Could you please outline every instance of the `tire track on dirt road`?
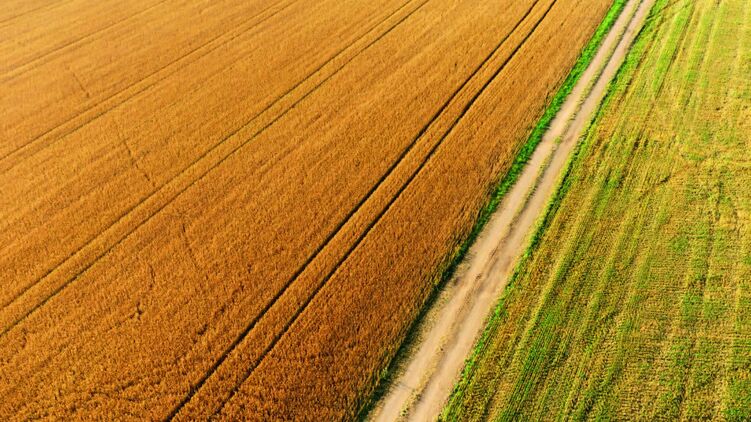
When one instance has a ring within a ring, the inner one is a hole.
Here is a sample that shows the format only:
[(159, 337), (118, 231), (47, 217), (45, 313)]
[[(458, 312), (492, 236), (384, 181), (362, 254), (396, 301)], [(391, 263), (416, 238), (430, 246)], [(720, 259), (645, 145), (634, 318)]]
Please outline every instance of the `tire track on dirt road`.
[(466, 266), (457, 277), (456, 287), (446, 294), (446, 302), (430, 312), (436, 319), (432, 325), (419, 327), (425, 334), (413, 352), (405, 358), (403, 373), (394, 380), (390, 389), (370, 416), (373, 421), (388, 421), (399, 419), (404, 413), (417, 420), (435, 418), (440, 412), (495, 302), (505, 287), (515, 262), (523, 251), (538, 216), (542, 213), (577, 142), (605, 94), (610, 81), (618, 70), (655, 0), (631, 0), (604, 41), (594, 58), (557, 115), (516, 183), (506, 195), (478, 239), (469, 252)]

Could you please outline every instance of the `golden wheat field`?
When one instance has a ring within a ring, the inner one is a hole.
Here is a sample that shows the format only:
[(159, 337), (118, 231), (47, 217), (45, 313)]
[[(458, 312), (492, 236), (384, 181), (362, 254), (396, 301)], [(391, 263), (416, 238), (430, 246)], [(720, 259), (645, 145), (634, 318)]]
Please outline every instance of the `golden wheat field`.
[(465, 239), (496, 182), (509, 171), (511, 163), (613, 2), (600, 0), (313, 0), (247, 1), (209, 0), (7, 0), (0, 4), (0, 399), (2, 420), (52, 419), (147, 420), (179, 419), (327, 420), (355, 418), (368, 400), (456, 248)]

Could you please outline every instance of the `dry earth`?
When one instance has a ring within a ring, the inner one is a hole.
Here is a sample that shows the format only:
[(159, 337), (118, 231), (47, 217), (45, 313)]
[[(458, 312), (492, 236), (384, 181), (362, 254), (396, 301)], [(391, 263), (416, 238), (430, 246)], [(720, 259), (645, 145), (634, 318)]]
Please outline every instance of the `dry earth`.
[(404, 358), (405, 362), (394, 370), (400, 375), (393, 380), (388, 392), (369, 415), (370, 420), (386, 422), (399, 419), (408, 420), (435, 420), (443, 408), (480, 333), (498, 298), (503, 294), (518, 258), (523, 254), (529, 242), (529, 238), (556, 188), (564, 168), (593, 114), (605, 95), (609, 84), (620, 67), (631, 45), (645, 20), (655, 0), (631, 0), (625, 7), (589, 65), (553, 120), (515, 184), (506, 195), (470, 250), (459, 272), (417, 330), (421, 333), (420, 338)]

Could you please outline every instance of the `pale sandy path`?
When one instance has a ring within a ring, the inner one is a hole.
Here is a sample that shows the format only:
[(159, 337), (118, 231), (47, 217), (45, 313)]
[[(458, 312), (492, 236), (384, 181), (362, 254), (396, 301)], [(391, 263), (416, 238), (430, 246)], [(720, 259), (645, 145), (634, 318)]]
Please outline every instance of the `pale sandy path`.
[(409, 349), (396, 370), (397, 376), (367, 419), (375, 421), (391, 421), (401, 419), (422, 421), (435, 419), (441, 411), (492, 308), (506, 286), (516, 261), (528, 243), (528, 239), (559, 181), (560, 176), (577, 142), (606, 93), (607, 87), (619, 68), (653, 5), (655, 0), (631, 0), (603, 42), (602, 46), (559, 112), (517, 182), (505, 197), (472, 248), (456, 277), (446, 286), (418, 328), (418, 339)]

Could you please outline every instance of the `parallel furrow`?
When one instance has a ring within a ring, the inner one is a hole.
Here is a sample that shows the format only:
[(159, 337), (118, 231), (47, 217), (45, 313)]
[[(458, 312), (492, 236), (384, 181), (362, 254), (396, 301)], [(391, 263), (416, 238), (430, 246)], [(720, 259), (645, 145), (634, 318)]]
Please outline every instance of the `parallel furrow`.
[[(446, 139), (480, 97), (522, 48), (526, 42), (548, 15), (558, 0), (554, 0), (547, 8), (541, 17), (522, 41), (503, 62), (501, 65), (473, 96), (463, 108), (458, 116), (430, 150), (413, 172), (399, 188), (396, 193), (381, 210), (344, 254), (305, 300), (300, 308), (292, 316), (263, 352), (260, 357), (249, 366), (238, 383), (214, 414), (218, 414), (237, 392), (242, 384), (251, 376), (253, 372), (263, 360), (274, 348), (302, 313), (332, 277), (346, 261), (383, 217), (400, 197), (409, 185), (420, 173)], [(532, 9), (531, 7), (524, 18), (514, 27), (514, 31), (524, 20), (528, 16)], [(249, 327), (244, 332), (246, 336), (253, 329)], [(507, 36), (496, 49), (500, 48)], [(496, 52), (494, 50), (486, 61)], [(237, 343), (243, 342), (241, 338)], [(479, 67), (473, 74), (478, 72)], [(469, 78), (465, 83), (469, 82)], [(257, 322), (257, 318), (253, 323)]]
[(34, 13), (41, 11), (45, 9), (50, 9), (60, 5), (64, 3), (69, 0), (59, 0), (52, 3), (37, 7), (27, 11), (7, 18), (0, 21), (0, 28), (10, 25), (15, 20)]
[[(195, 395), (253, 329), (263, 317), (285, 293), (289, 288), (341, 231), (354, 215), (358, 213), (361, 209), (400, 165), (426, 133), (444, 114), (448, 107), (482, 69), (495, 55), (509, 38), (527, 18), (540, 0), (536, 0), (509, 32), (495, 47), (439, 108), (423, 126), (409, 144), (402, 150), (397, 158), (359, 201), (332, 230), (324, 240), (284, 283), (282, 287), (230, 344), (189, 393), (170, 414), (167, 419), (173, 419), (180, 411)], [(248, 372), (244, 375), (243, 380), (247, 378), (255, 367), (259, 364), (260, 360), (250, 367)], [(231, 395), (235, 393), (241, 382), (231, 390)], [(295, 314), (294, 318), (304, 309), (299, 309)], [(328, 281), (333, 272), (323, 279)], [(339, 267), (344, 260), (343, 258), (335, 267)], [(348, 257), (354, 247), (344, 255)], [(271, 349), (267, 349), (263, 354), (264, 357)], [(223, 404), (229, 400), (230, 396), (224, 400)], [(304, 308), (312, 297), (305, 302)], [(289, 329), (286, 324), (283, 331)], [(322, 286), (316, 288), (316, 293)], [(410, 180), (417, 175), (413, 174)], [(373, 226), (368, 226), (368, 230)], [(397, 198), (393, 198), (392, 202)]]
[[(201, 45), (193, 49), (110, 96), (71, 116), (65, 121), (12, 150), (0, 157), (0, 176), (11, 170), (35, 153), (60, 141), (65, 137), (83, 128), (148, 91), (184, 67), (193, 63), (214, 51), (234, 41), (286, 9), (299, 0), (292, 0), (278, 9), (262, 16), (284, 1), (272, 4), (248, 19), (249, 25), (230, 32), (223, 32)], [(212, 44), (226, 36), (230, 36), (218, 43)], [(32, 147), (38, 147), (34, 150), (28, 151)], [(26, 155), (19, 157), (24, 151)], [(83, 121), (76, 121), (83, 117)]]
[(125, 17), (109, 25), (90, 33), (65, 43), (45, 52), (38, 54), (19, 64), (14, 68), (6, 72), (0, 79), (0, 83), (7, 83), (17, 78), (26, 72), (31, 70), (46, 58), (69, 47), (75, 46), (111, 29), (132, 19), (142, 15), (159, 6), (171, 0), (159, 0), (158, 2), (139, 11), (131, 15)]
[[(60, 262), (39, 279), (27, 287), (4, 306), (4, 311), (11, 307), (25, 295), (66, 265), (77, 265), (72, 262), (75, 257), (95, 254), (93, 258), (83, 264), (81, 269), (75, 270), (73, 275), (67, 278), (35, 305), (26, 310), (18, 311), (16, 316), (0, 333), (1, 337), (51, 300), (82, 275), (96, 263), (187, 190), (267, 129), (273, 125), (364, 51), (380, 40), (426, 4), (430, 0), (424, 0), (364, 46), (340, 63), (336, 63), (337, 59), (381, 25), (403, 12), (415, 0), (409, 0), (400, 7), (330, 58), (315, 71), (282, 95), (244, 125), (225, 136), (221, 141), (209, 149), (173, 178), (166, 182), (152, 193), (129, 208), (107, 229), (92, 238), (83, 246)], [(236, 135), (256, 122), (274, 107), (295, 94), (298, 88), (304, 91), (301, 95), (279, 113), (244, 140), (239, 139)], [(99, 248), (94, 242), (109, 233), (119, 231), (124, 232), (115, 235), (111, 245)], [(330, 65), (337, 66), (318, 82), (313, 80)], [(138, 214), (143, 214), (138, 222), (130, 222), (132, 218), (139, 218)], [(309, 81), (315, 81), (312, 87), (303, 87)]]

